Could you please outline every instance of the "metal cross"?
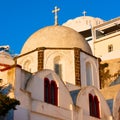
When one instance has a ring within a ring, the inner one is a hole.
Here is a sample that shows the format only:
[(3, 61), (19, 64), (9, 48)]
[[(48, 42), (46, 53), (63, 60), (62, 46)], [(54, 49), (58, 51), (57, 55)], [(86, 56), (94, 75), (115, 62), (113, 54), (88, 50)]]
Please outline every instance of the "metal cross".
[(58, 25), (58, 14), (57, 14), (60, 10), (60, 8), (56, 8), (58, 7), (56, 5), (54, 10), (51, 10), (53, 11), (51, 12), (55, 14), (55, 25)]
[(82, 12), (85, 17), (87, 12), (85, 11), (84, 11)]

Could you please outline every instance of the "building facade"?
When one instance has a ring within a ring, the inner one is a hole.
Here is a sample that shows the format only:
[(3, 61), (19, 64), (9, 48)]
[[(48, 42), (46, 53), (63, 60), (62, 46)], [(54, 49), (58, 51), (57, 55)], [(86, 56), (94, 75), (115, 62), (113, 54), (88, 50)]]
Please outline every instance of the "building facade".
[[(93, 56), (89, 45), (86, 41), (83, 36), (74, 30), (68, 27), (56, 25), (52, 26), (48, 26), (39, 30), (31, 35), (25, 43), (21, 51), (21, 54), (13, 59), (14, 64), (13, 64), (8, 67), (9, 62), (5, 64), (5, 69), (1, 69), (0, 73), (1, 75), (1, 79), (5, 80), (14, 87), (10, 94), (21, 102), (20, 106), (18, 106), (16, 111), (14, 111), (14, 120), (75, 120), (80, 120), (78, 119), (85, 120), (112, 120), (112, 115), (106, 101), (102, 95), (100, 91), (99, 70), (99, 61), (97, 57)], [(5, 56), (4, 59), (8, 59)], [(2, 60), (1, 63), (2, 66)]]

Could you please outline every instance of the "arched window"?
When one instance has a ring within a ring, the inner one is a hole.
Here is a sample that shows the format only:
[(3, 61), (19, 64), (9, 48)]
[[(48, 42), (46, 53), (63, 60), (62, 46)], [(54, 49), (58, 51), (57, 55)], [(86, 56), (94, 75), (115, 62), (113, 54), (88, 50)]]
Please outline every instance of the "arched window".
[(48, 78), (45, 78), (44, 81), (44, 101), (48, 103), (50, 102), (50, 83)]
[(97, 96), (94, 96), (94, 106), (95, 116), (99, 118), (100, 118), (99, 107), (99, 102)]
[(55, 81), (53, 79), (50, 83), (50, 80), (47, 78), (45, 78), (44, 81), (44, 101), (48, 103), (50, 103), (54, 105), (58, 105), (58, 94), (57, 85)]
[(97, 96), (92, 96), (94, 95), (89, 94), (89, 106), (90, 116), (91, 116), (95, 117), (100, 118), (99, 104), (99, 102)]
[(27, 71), (31, 72), (31, 68), (30, 64), (31, 66), (31, 62), (32, 61), (28, 60), (24, 62), (26, 63), (23, 64), (23, 69), (27, 70)]
[(92, 72), (91, 65), (88, 61), (86, 64), (86, 79), (87, 85), (92, 85)]
[(55, 82), (56, 81), (51, 81), (51, 104), (56, 105), (57, 105), (57, 86)]
[(90, 93), (89, 96), (89, 106), (90, 116), (94, 116), (94, 99), (92, 95)]
[(54, 58), (54, 70), (62, 79), (62, 66), (60, 58), (60, 56), (58, 56)]
[(111, 44), (109, 45), (108, 46), (108, 52), (112, 52), (113, 50), (113, 45)]

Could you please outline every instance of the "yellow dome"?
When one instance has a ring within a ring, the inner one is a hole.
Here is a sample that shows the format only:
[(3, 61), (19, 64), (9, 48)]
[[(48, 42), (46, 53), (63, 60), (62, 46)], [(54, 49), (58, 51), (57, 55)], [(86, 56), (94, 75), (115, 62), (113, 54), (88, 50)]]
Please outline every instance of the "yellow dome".
[(90, 54), (92, 54), (91, 51), (90, 47), (86, 41), (85, 41), (84, 37), (74, 30), (68, 27), (62, 26), (49, 26), (44, 28), (43, 28), (39, 30), (29, 37), (27, 41), (25, 43), (22, 49), (21, 54), (23, 54), (31, 51), (37, 48), (41, 47), (58, 48), (72, 48), (76, 47), (80, 48), (84, 51)]

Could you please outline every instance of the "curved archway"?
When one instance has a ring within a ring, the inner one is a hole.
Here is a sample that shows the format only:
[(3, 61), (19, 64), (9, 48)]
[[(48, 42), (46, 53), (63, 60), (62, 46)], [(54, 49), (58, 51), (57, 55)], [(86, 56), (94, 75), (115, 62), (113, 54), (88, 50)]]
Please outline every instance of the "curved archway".
[(23, 65), (23, 69), (27, 70), (27, 71), (31, 72), (31, 68), (30, 64), (31, 66), (31, 61), (30, 60), (26, 60)]

